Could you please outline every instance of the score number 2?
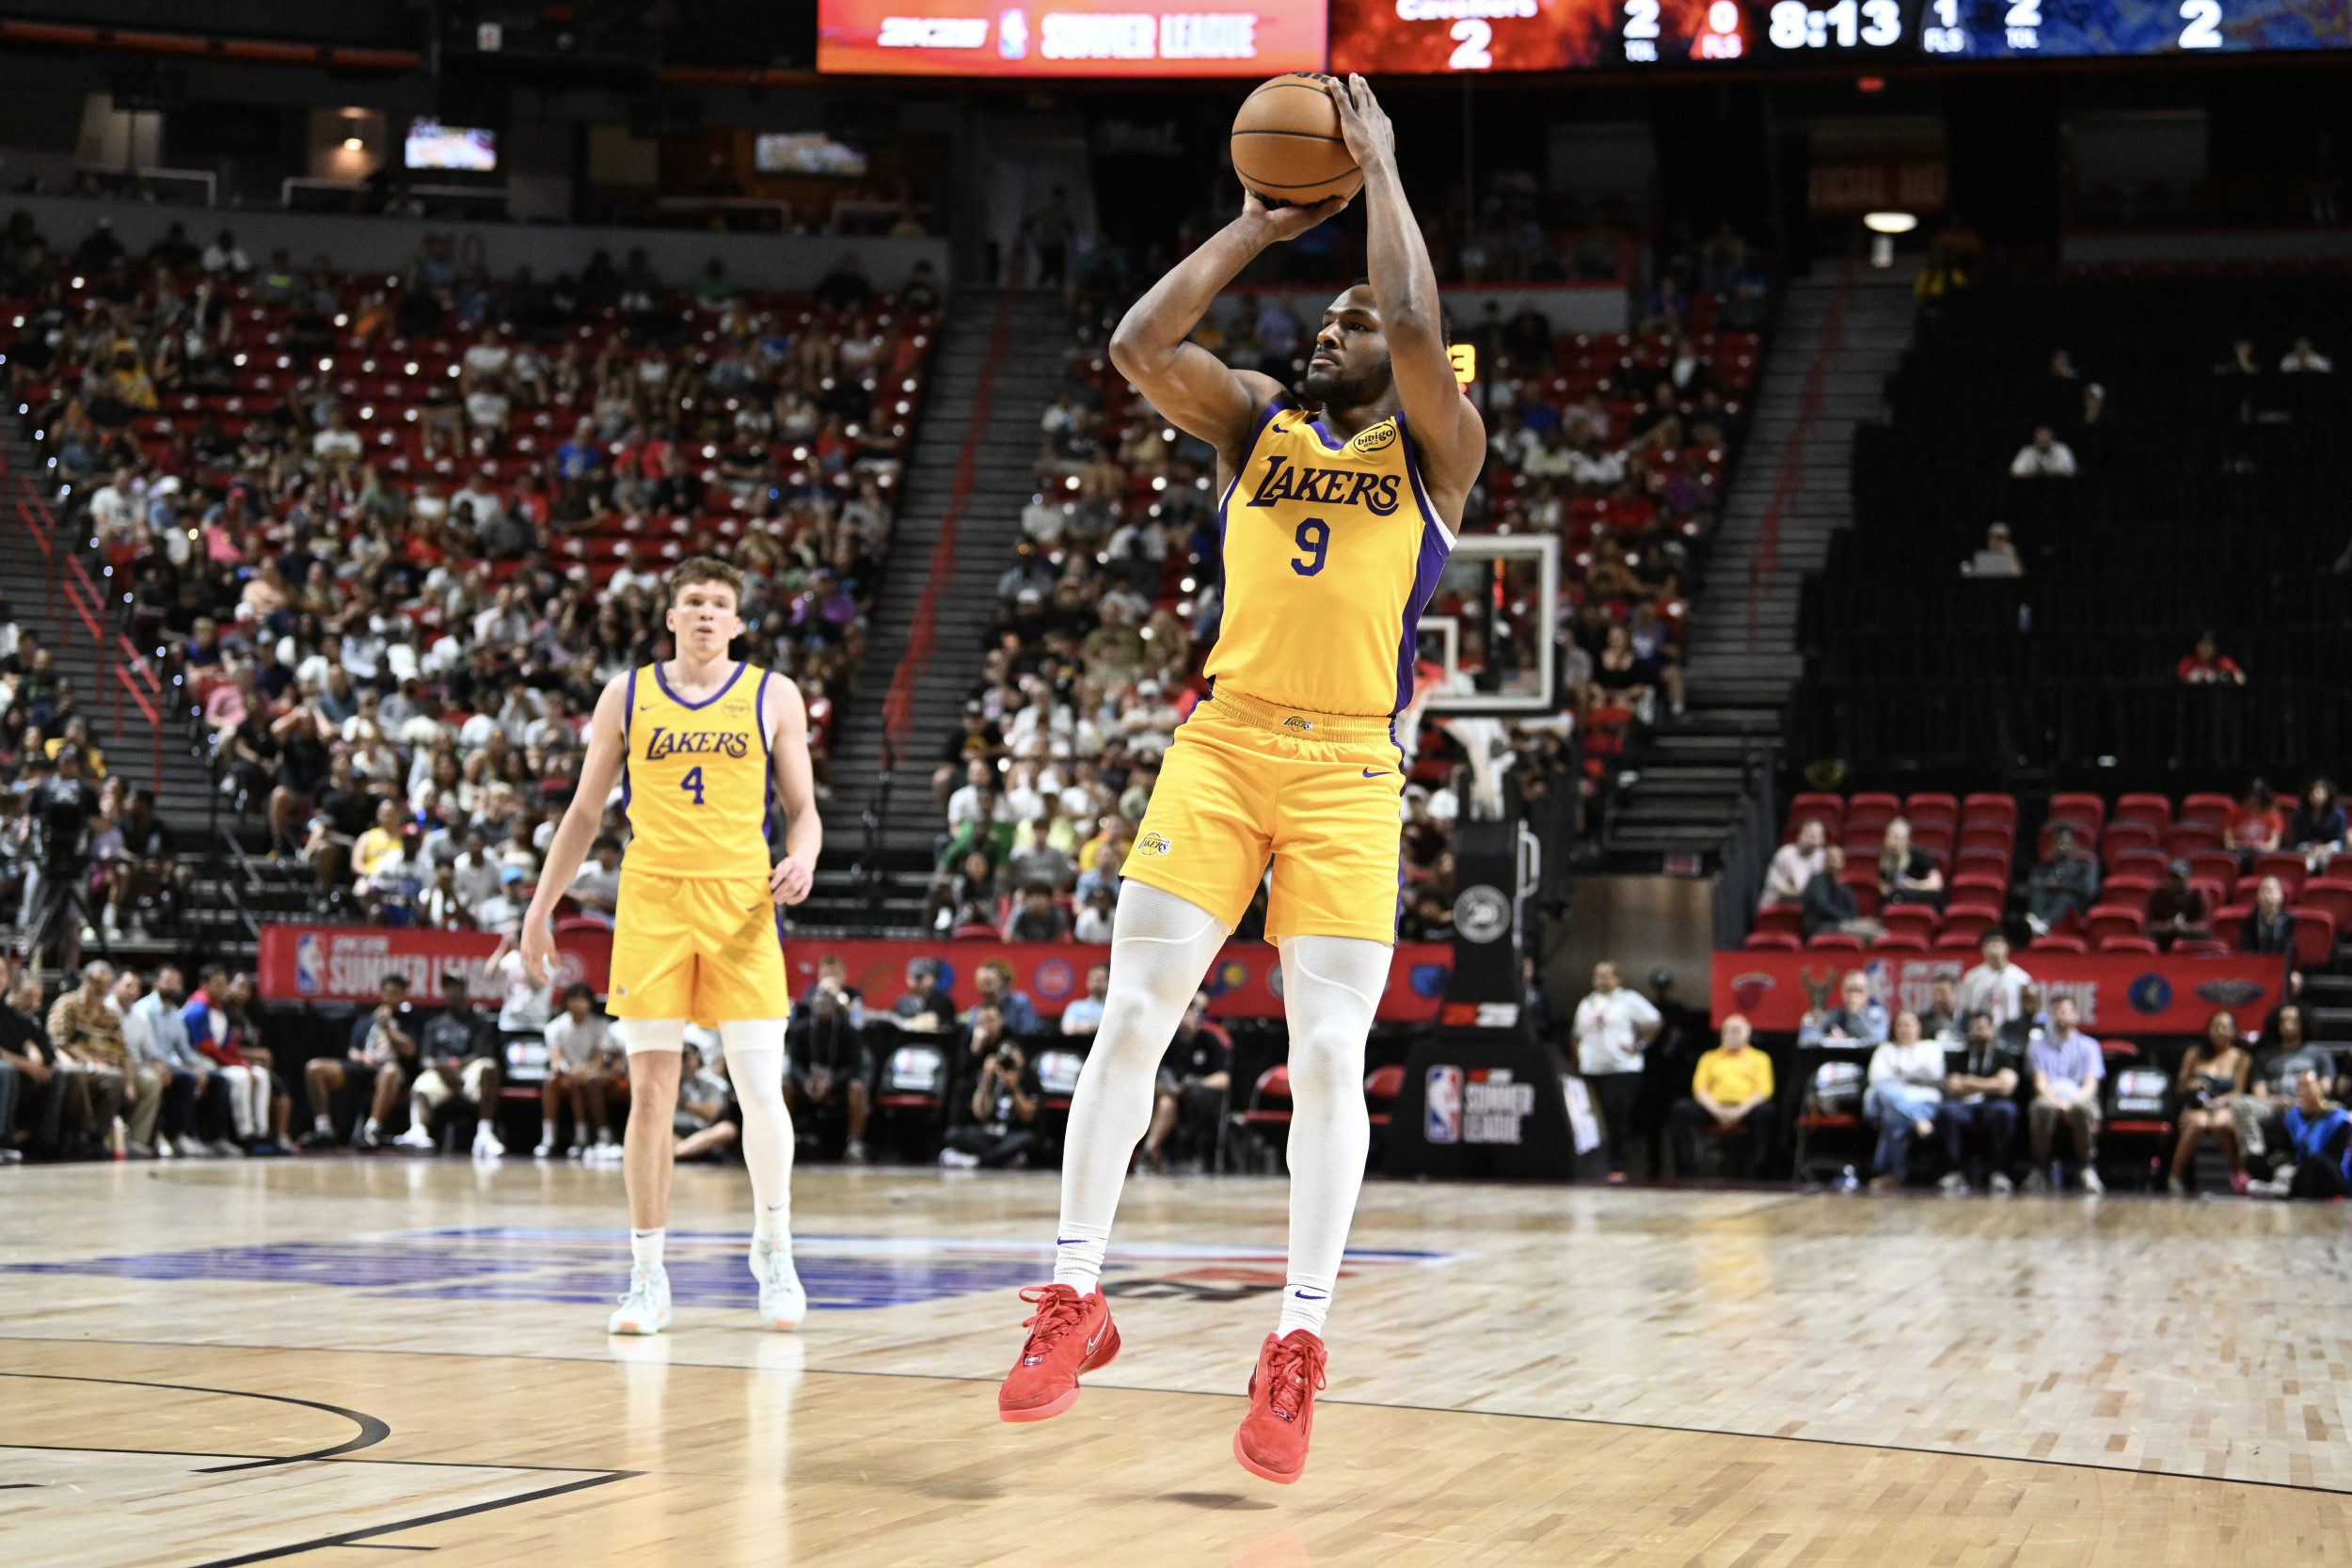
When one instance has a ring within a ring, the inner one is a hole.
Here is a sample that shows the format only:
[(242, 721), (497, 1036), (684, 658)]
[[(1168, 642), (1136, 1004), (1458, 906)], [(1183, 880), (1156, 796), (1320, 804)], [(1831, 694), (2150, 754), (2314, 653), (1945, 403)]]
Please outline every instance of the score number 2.
[(2220, 27), (2223, 12), (2220, 0), (2184, 0), (2178, 11), (2185, 24), (2179, 40), (2181, 49), (2220, 49), (2225, 45)]

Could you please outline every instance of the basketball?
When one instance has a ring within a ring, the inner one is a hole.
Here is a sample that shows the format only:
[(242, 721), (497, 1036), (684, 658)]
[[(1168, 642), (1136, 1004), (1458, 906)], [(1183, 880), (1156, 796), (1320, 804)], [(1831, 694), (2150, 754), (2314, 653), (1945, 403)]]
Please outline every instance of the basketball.
[(1232, 161), (1238, 179), (1269, 205), (1310, 206), (1333, 197), (1352, 197), (1362, 185), (1362, 174), (1345, 147), (1337, 109), (1324, 85), (1333, 79), (1318, 72), (1290, 72), (1267, 80), (1248, 96), (1235, 117), (1231, 137)]

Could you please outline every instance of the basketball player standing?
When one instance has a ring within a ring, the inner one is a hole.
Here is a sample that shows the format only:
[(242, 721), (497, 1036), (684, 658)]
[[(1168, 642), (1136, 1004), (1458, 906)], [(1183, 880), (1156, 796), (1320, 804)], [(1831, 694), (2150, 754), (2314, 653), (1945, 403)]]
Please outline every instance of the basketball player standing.
[[(750, 1259), (763, 1318), (779, 1329), (795, 1326), (807, 1303), (789, 1257), (789, 1187), (795, 1134), (782, 1095), (788, 996), (778, 907), (806, 898), (820, 847), (803, 700), (793, 681), (725, 657), (742, 628), (739, 612), (742, 573), (723, 562), (697, 556), (673, 571), (666, 618), (676, 657), (615, 677), (597, 701), (577, 791), (549, 847), (541, 880), (523, 926), (524, 964), (543, 983), (556, 958), (549, 919), (598, 832), (609, 794), (626, 768), (623, 807), (632, 829), (620, 880), (607, 1006), (629, 1057), (631, 1094), (623, 1161), (631, 1216), (632, 1275), (609, 1332), (653, 1335), (670, 1326), (672, 1304), (661, 1254), (672, 1174), (673, 1128), (686, 1022), (717, 1026), (743, 1118), (742, 1145), (756, 1207)], [(768, 869), (771, 798), (784, 806), (787, 855)]]
[(1151, 1118), (1155, 1066), (1210, 962), (1248, 906), (1270, 856), (1273, 869), (1266, 935), (1279, 949), (1291, 1043), (1290, 1255), (1280, 1320), (1261, 1346), (1233, 1453), (1255, 1475), (1288, 1483), (1302, 1474), (1327, 1356), (1322, 1334), (1369, 1148), (1362, 1084), (1365, 1041), (1390, 972), (1394, 936), (1404, 758), (1391, 721), (1411, 697), (1417, 623), (1448, 556), (1466, 496), (1484, 464), (1485, 431), (1452, 372), (1435, 274), (1398, 177), (1391, 124), (1360, 76), (1329, 83), (1348, 149), (1364, 174), (1370, 281), (1343, 291), (1325, 310), (1298, 402), (1266, 375), (1232, 369), (1186, 339), (1215, 297), (1267, 245), (1298, 237), (1346, 204), (1271, 210), (1248, 194), (1239, 217), (1184, 261), (1128, 312), (1112, 341), (1113, 361), (1166, 418), (1217, 449), (1224, 614), (1207, 669), (1212, 689), (1178, 732), (1124, 871), (1104, 1018), (1073, 1098), (1066, 1143), (1054, 1283), (1027, 1291), (1029, 1337), (998, 1398), (1004, 1420), (1042, 1420), (1076, 1401), (1079, 1374), (1109, 1362), (1120, 1344), (1098, 1278), (1128, 1163)]

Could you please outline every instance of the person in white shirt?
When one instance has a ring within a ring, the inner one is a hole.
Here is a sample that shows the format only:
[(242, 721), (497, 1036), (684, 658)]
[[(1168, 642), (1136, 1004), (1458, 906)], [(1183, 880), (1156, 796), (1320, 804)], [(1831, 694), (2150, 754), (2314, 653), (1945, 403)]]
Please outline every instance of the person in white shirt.
[(1957, 1001), (1960, 1016), (1981, 1010), (1989, 1014), (1997, 1027), (2027, 1015), (2023, 992), (2034, 983), (2027, 972), (2010, 962), (2010, 943), (1997, 926), (1986, 931), (1980, 941), (1981, 962), (1962, 975)]
[(618, 1048), (606, 1019), (595, 1010), (593, 991), (583, 983), (574, 983), (564, 992), (563, 1009), (545, 1025), (548, 1075), (542, 1089), (543, 1130), (534, 1156), (550, 1157), (557, 1148), (560, 1115), (566, 1103), (572, 1111), (573, 1128), (567, 1152), (580, 1158), (591, 1144), (601, 1148), (613, 1143), (608, 1117), (609, 1101), (628, 1095), (626, 1073), (613, 1071)]
[(2065, 443), (2058, 440), (2050, 427), (2042, 425), (2036, 429), (2030, 441), (2019, 451), (2010, 466), (2010, 476), (2021, 478), (2074, 478), (2078, 470), (2074, 455)]
[(2332, 359), (2317, 352), (2308, 337), (2296, 337), (2290, 352), (2282, 357), (2280, 368), (2282, 373), (2332, 373)]
[(1079, 908), (1073, 930), (1073, 941), (1086, 943), (1106, 944), (1111, 942), (1116, 907), (1116, 892), (1107, 883), (1094, 887)]
[(610, 834), (599, 834), (593, 844), (593, 861), (581, 867), (566, 893), (580, 906), (581, 916), (610, 929), (614, 926), (620, 879), (621, 847), (618, 840)]
[(1801, 824), (1796, 840), (1781, 846), (1771, 860), (1758, 908), (1767, 910), (1776, 904), (1800, 902), (1805, 886), (1826, 865), (1826, 827), (1820, 818), (1809, 818)]
[(1091, 1037), (1099, 1029), (1104, 1013), (1104, 1003), (1107, 993), (1108, 967), (1105, 963), (1090, 966), (1087, 978), (1087, 993), (1067, 1006), (1062, 1015), (1059, 1027), (1062, 1035)]
[(1616, 964), (1604, 960), (1595, 966), (1592, 992), (1578, 1005), (1573, 1022), (1579, 1070), (1598, 1099), (1604, 1120), (1611, 1183), (1626, 1180), (1626, 1155), (1638, 1101), (1646, 1044), (1655, 1037), (1662, 1022), (1659, 1011), (1645, 996), (1622, 986)]
[(1929, 1138), (1935, 1132), (1933, 1119), (1947, 1074), (1943, 1043), (1924, 1037), (1918, 1014), (1905, 1007), (1895, 1014), (1890, 1037), (1875, 1049), (1868, 1067), (1864, 1113), (1879, 1129), (1872, 1190), (1898, 1191), (1904, 1183), (1913, 1140)]

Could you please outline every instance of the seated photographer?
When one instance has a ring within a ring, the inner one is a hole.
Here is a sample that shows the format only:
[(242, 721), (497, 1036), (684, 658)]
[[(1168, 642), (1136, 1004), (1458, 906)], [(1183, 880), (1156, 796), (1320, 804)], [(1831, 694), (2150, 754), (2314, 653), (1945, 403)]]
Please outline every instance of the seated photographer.
[[(1018, 1042), (999, 1033), (979, 1064), (977, 1080), (968, 1097), (960, 1097), (954, 1110), (957, 1123), (948, 1131), (939, 1162), (949, 1166), (1022, 1167), (1040, 1142), (1035, 1127), (1041, 1101), (1036, 1072)], [(993, 1006), (975, 1010), (995, 1017)], [(978, 1038), (981, 1028), (976, 1020), (974, 1036)]]
[(682, 1046), (681, 1073), (673, 1122), (673, 1161), (715, 1158), (739, 1140), (739, 1131), (731, 1084), (723, 1072), (707, 1064), (699, 1048), (690, 1040)]
[(843, 1158), (854, 1164), (867, 1160), (865, 1134), (870, 1108), (870, 1087), (874, 1065), (862, 1030), (852, 1022), (840, 995), (820, 984), (796, 1011), (788, 1025), (786, 1039), (787, 1071), (784, 1092), (796, 1127), (808, 1131), (818, 1110), (845, 1114), (849, 1130)]
[(1141, 1153), (1144, 1165), (1154, 1172), (1165, 1168), (1167, 1146), (1172, 1136), (1181, 1133), (1184, 1144), (1201, 1153), (1213, 1149), (1231, 1083), (1232, 1041), (1226, 1031), (1207, 1019), (1208, 994), (1199, 990), (1187, 1007), (1157, 1070), (1153, 1114)]

